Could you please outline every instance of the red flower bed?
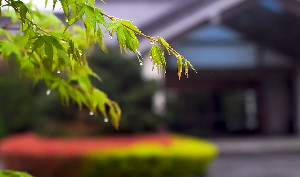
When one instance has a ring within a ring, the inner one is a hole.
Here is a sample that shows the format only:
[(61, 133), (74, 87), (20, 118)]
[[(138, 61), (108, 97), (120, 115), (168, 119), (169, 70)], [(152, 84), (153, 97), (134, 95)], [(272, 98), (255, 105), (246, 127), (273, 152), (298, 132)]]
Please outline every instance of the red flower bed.
[(4, 163), (5, 168), (11, 170), (25, 171), (38, 176), (48, 176), (48, 174), (55, 176), (73, 177), (79, 175), (77, 170), (82, 164), (82, 158), (91, 151), (95, 150), (99, 151), (103, 150), (126, 147), (141, 143), (142, 144), (157, 144), (165, 146), (171, 143), (171, 137), (161, 134), (130, 136), (108, 136), (96, 138), (78, 138), (74, 139), (48, 138), (39, 137), (36, 135), (31, 133), (27, 134), (16, 135), (3, 140), (0, 144), (0, 155)]
[(114, 148), (126, 147), (131, 146), (135, 144), (142, 144), (149, 143), (153, 144), (167, 145), (171, 143), (171, 137), (163, 134), (144, 135), (134, 136), (121, 136), (111, 137), (107, 136), (98, 138), (84, 138), (72, 139), (50, 138), (43, 138), (39, 137), (34, 134), (25, 134), (23, 135), (17, 135), (4, 140), (0, 144), (0, 155), (2, 156), (6, 154), (20, 154), (36, 156), (71, 156), (85, 154), (90, 151), (95, 150), (104, 150)]

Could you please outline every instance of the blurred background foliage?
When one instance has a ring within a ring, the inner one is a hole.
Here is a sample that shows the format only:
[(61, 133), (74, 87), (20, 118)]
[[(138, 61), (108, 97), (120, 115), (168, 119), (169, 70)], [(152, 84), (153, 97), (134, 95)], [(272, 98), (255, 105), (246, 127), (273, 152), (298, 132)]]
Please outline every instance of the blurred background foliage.
[(91, 78), (93, 85), (106, 93), (113, 100), (119, 103), (122, 110), (122, 115), (120, 123), (120, 129), (116, 130), (109, 124), (104, 122), (102, 115), (89, 115), (89, 110), (85, 107), (81, 112), (75, 104), (68, 107), (62, 107), (58, 93), (54, 91), (50, 95), (46, 95), (47, 88), (42, 81), (36, 84), (33, 83), (24, 76), (20, 78), (19, 68), (13, 60), (9, 60), (8, 67), (2, 66), (0, 77), (0, 95), (1, 99), (0, 104), (0, 137), (15, 133), (27, 131), (34, 131), (41, 135), (50, 136), (69, 136), (67, 137), (108, 134), (130, 134), (151, 132), (155, 131), (160, 127), (166, 124), (168, 119), (172, 116), (168, 110), (164, 116), (155, 115), (152, 109), (152, 99), (155, 92), (160, 86), (156, 81), (152, 80), (144, 81), (141, 76), (141, 67), (138, 62), (134, 59), (123, 56), (111, 49), (109, 50), (109, 54), (106, 54), (96, 48), (94, 54), (88, 59), (90, 68), (101, 77), (104, 82), (100, 82), (93, 78)]

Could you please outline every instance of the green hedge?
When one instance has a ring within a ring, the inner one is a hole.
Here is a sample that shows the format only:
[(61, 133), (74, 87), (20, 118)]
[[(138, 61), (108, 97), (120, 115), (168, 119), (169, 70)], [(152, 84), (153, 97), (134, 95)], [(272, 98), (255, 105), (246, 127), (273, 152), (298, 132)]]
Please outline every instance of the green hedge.
[(183, 176), (200, 175), (205, 173), (209, 164), (217, 156), (217, 148), (211, 143), (188, 137), (178, 136), (174, 136), (171, 144), (167, 145), (163, 145), (147, 143), (139, 144), (130, 147), (119, 149), (111, 149), (107, 151), (99, 152), (92, 152), (84, 158), (83, 164), (82, 175), (80, 176), (97, 177), (152, 177), (175, 176)]

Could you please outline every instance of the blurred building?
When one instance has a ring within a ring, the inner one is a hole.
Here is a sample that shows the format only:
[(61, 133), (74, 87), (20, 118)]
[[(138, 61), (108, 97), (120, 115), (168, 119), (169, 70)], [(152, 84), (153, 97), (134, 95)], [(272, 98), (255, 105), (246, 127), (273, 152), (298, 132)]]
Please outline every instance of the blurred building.
[[(299, 2), (294, 0), (216, 0), (214, 1), (197, 1), (180, 5), (180, 10), (176, 9), (153, 24), (144, 29), (146, 33), (155, 36), (159, 35), (165, 37), (177, 51), (187, 58), (197, 69), (198, 74), (190, 73), (189, 79), (184, 78), (180, 82), (176, 76), (177, 68), (176, 58), (172, 56), (168, 57), (168, 73), (164, 82), (168, 92), (173, 91), (181, 93), (180, 101), (182, 105), (178, 111), (176, 123), (173, 128), (179, 131), (183, 131), (206, 136), (217, 135), (215, 136), (252, 134), (259, 135), (283, 135), (299, 133), (300, 112), (299, 101), (299, 59), (300, 52), (299, 48), (300, 34)], [(159, 27), (153, 33), (154, 27)]]
[[(171, 127), (174, 130), (207, 136), (242, 135), (246, 134), (261, 135), (284, 135), (300, 133), (300, 68), (299, 64), (300, 52), (299, 46), (300, 42), (300, 4), (298, 0), (191, 0), (184, 1), (180, 0), (163, 0), (159, 1), (149, 0), (107, 0), (105, 5), (99, 0), (95, 4), (108, 14), (121, 18), (132, 19), (134, 24), (143, 32), (152, 36), (162, 36), (179, 52), (187, 58), (194, 66), (199, 74), (194, 73), (190, 70), (189, 78), (178, 81), (176, 59), (173, 55), (168, 57), (167, 77), (161, 80), (165, 87), (156, 96), (157, 107), (161, 108), (164, 104), (164, 92), (173, 93), (180, 96), (181, 106)], [(152, 65), (147, 55), (151, 45), (147, 39), (140, 38), (140, 49), (144, 57), (144, 70), (143, 74), (146, 79), (159, 78), (156, 71), (152, 71)], [(63, 13), (58, 4), (54, 12), (59, 18), (64, 19)], [(117, 44), (116, 40), (110, 40), (107, 36), (104, 41), (112, 45)], [(33, 1), (43, 9), (45, 2)], [(53, 8), (49, 5), (45, 11), (49, 11)]]

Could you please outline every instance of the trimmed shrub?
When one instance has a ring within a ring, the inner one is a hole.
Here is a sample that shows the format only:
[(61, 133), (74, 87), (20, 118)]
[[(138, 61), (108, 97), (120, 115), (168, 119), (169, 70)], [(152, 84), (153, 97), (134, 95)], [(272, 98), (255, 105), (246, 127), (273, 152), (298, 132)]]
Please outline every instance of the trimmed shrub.
[(4, 167), (10, 170), (25, 171), (35, 176), (54, 177), (136, 177), (152, 177), (175, 176), (189, 176), (199, 174), (204, 174), (209, 164), (217, 156), (217, 149), (213, 144), (198, 139), (185, 136), (165, 134), (140, 135), (134, 136), (121, 136), (109, 137), (69, 139), (49, 138), (40, 138), (30, 134), (28, 135), (21, 135), (12, 137), (2, 142), (0, 148), (0, 154), (3, 160)]
[(168, 144), (163, 145), (159, 144), (148, 143), (138, 144), (124, 148), (118, 148), (106, 150), (99, 152), (94, 152), (85, 157), (83, 165), (84, 164), (82, 176), (96, 177), (103, 176), (126, 177), (151, 177), (174, 176), (189, 176), (199, 174), (204, 174), (209, 164), (215, 157), (217, 153), (217, 150), (215, 146), (207, 142), (192, 138), (172, 135), (169, 137), (173, 140)]

